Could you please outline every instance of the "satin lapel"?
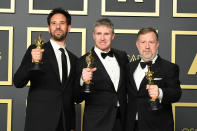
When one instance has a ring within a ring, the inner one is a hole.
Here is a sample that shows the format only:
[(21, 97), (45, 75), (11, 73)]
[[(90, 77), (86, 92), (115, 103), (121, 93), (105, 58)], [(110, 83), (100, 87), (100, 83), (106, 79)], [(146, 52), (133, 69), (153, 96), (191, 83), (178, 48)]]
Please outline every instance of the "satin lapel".
[(120, 57), (115, 50), (111, 49), (114, 53), (114, 57), (115, 56), (120, 68), (120, 74), (118, 86), (117, 92), (122, 84), (122, 80), (123, 82), (122, 77), (123, 79), (123, 74), (124, 70), (123, 72), (124, 69), (123, 64)]
[(145, 86), (145, 89), (147, 84), (148, 84), (146, 77), (144, 77), (140, 84), (140, 86), (139, 91), (143, 89)]
[(152, 64), (151, 71), (155, 72), (154, 73), (154, 77), (156, 74), (157, 76), (160, 71), (160, 64), (161, 60), (162, 60), (160, 56), (158, 54), (158, 57), (153, 65)]
[(135, 63), (129, 64), (130, 68), (129, 73), (129, 78), (130, 82), (136, 91), (138, 91), (137, 88), (133, 75), (140, 61), (141, 60), (136, 60), (138, 61), (133, 62)]
[(46, 47), (45, 52), (51, 65), (52, 65), (52, 68), (55, 72), (59, 81), (61, 82), (60, 79), (59, 70), (57, 60), (52, 46), (50, 42), (49, 41), (46, 45)]
[(113, 85), (113, 83), (111, 79), (110, 78), (110, 77), (105, 68), (101, 61), (95, 52), (93, 48), (92, 50), (92, 54), (95, 60), (94, 59), (94, 63), (93, 66), (97, 68), (97, 70), (101, 71), (104, 75), (101, 77), (105, 77), (108, 83)]

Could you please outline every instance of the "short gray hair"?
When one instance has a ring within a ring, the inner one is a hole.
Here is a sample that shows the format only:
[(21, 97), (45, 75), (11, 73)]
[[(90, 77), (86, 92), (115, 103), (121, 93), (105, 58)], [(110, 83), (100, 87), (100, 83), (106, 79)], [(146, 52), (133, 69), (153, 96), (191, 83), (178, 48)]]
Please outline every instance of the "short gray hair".
[(102, 18), (97, 20), (95, 25), (94, 26), (94, 30), (95, 32), (95, 27), (100, 26), (106, 26), (111, 28), (112, 30), (113, 35), (114, 33), (114, 25), (111, 21), (110, 19), (106, 18)]

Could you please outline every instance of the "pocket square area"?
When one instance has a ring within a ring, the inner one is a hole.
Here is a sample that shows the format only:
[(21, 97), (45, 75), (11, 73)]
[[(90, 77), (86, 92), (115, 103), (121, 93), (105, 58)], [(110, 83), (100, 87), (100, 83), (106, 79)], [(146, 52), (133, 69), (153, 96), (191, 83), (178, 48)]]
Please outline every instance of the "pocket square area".
[(162, 80), (164, 78), (154, 78), (154, 80)]

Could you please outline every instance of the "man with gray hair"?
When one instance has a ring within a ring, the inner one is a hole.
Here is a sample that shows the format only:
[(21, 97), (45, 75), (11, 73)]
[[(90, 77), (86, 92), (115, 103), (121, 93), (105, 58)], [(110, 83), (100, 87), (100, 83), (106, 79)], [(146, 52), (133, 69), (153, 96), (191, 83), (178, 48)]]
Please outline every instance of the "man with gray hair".
[[(111, 42), (115, 37), (113, 24), (110, 20), (106, 18), (102, 18), (97, 21), (94, 27), (93, 36), (94, 41), (95, 39), (95, 46), (92, 48), (91, 53), (94, 60), (92, 63), (92, 68), (87, 67), (86, 59), (89, 53), (86, 54), (79, 59), (77, 66), (77, 75), (76, 84), (77, 84), (75, 92), (77, 97), (77, 101), (81, 102), (85, 99), (85, 107), (83, 119), (83, 131), (124, 131), (124, 124), (126, 104), (126, 91), (125, 89), (126, 85), (125, 78), (126, 74), (125, 70), (128, 60), (126, 52), (111, 48)], [(93, 83), (90, 87), (90, 93), (84, 92), (84, 87), (88, 81), (90, 81)]]
[(179, 67), (175, 64), (161, 58), (158, 53), (158, 49), (160, 44), (158, 39), (158, 35), (155, 29), (150, 27), (148, 28), (142, 28), (138, 33), (137, 38), (136, 45), (138, 49), (141, 59), (130, 63), (127, 66), (128, 75), (127, 77), (128, 81), (127, 87), (128, 97), (127, 114), (127, 118), (126, 131), (173, 131), (174, 125), (172, 110), (171, 104), (178, 101), (181, 96), (181, 91), (179, 77)]

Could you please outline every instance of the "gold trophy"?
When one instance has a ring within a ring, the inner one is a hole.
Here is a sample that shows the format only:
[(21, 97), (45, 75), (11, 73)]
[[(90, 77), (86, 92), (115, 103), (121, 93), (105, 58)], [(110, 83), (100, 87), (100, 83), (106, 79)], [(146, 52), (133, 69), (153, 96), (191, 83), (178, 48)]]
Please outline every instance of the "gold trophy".
[[(41, 33), (39, 33), (39, 35), (37, 39), (35, 40), (35, 44), (37, 49), (42, 49), (42, 45), (44, 44), (44, 41), (41, 37)], [(32, 64), (32, 71), (41, 71), (41, 66), (42, 62), (40, 61), (33, 61)]]
[[(161, 107), (159, 101), (156, 97), (152, 97), (150, 100), (150, 106), (151, 110), (159, 110)], [(154, 85), (154, 80), (153, 82), (154, 78), (154, 72), (150, 70), (150, 65), (146, 65), (148, 66), (148, 72), (146, 72), (146, 78), (148, 81), (148, 85)]]
[[(91, 68), (93, 68), (94, 56), (93, 58), (92, 53), (91, 50), (87, 56), (86, 55), (86, 60), (87, 68), (93, 69)], [(93, 81), (92, 83), (89, 79), (88, 81), (85, 81), (84, 84), (84, 93), (91, 93), (91, 89), (93, 85)]]

